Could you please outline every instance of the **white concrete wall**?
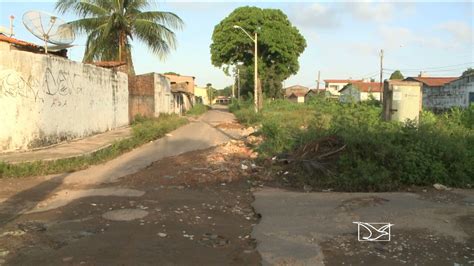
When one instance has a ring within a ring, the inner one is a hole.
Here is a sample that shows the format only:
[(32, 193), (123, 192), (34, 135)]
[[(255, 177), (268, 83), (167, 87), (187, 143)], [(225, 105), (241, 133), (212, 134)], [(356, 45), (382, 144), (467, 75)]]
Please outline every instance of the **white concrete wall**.
[(155, 116), (159, 116), (160, 113), (165, 113), (169, 114), (174, 113), (179, 113), (179, 110), (175, 106), (174, 102), (174, 98), (171, 92), (171, 88), (170, 81), (166, 76), (156, 73), (154, 73), (154, 82), (155, 92), (154, 96), (155, 104)]
[(431, 88), (423, 87), (423, 108), (432, 109), (448, 109), (454, 107), (460, 107), (464, 108), (469, 106), (469, 93), (474, 92), (474, 75), (473, 75), (450, 82), (442, 87), (436, 88)]
[(90, 65), (83, 64), (55, 56), (4, 49), (0, 51), (0, 105), (2, 109), (0, 116), (0, 151), (23, 150), (45, 146), (69, 139), (79, 138), (123, 126), (128, 125), (128, 79), (126, 74)]
[(373, 96), (375, 100), (379, 100), (380, 98), (380, 93), (378, 92), (370, 92), (372, 93), (365, 92), (361, 92), (360, 95), (360, 101), (365, 101), (369, 100), (369, 96), (371, 95)]
[[(326, 91), (328, 91), (333, 95), (339, 96), (341, 93), (339, 92), (344, 86), (348, 84), (349, 83), (329, 83), (327, 84), (326, 85)], [(333, 87), (337, 87), (338, 88), (333, 88)]]

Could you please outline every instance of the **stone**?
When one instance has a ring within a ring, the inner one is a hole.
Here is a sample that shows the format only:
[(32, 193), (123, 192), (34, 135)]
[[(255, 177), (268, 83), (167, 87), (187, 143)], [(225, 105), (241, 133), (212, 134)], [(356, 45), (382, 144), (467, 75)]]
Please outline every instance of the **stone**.
[(447, 190), (449, 190), (451, 189), (446, 186), (438, 183), (437, 183), (433, 185), (434, 188), (438, 190), (445, 190), (443, 191)]
[(163, 238), (168, 236), (167, 235), (166, 233), (159, 232), (161, 233), (158, 233), (158, 236)]

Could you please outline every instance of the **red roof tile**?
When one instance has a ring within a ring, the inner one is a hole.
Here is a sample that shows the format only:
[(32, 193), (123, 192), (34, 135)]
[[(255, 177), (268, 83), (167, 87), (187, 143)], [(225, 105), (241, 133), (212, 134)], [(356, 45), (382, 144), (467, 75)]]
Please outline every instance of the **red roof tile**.
[[(381, 92), (381, 83), (379, 82), (352, 82), (349, 84), (351, 84), (357, 88), (360, 92)], [(345, 90), (344, 89), (344, 88), (340, 90), (341, 91)]]
[(16, 45), (21, 46), (35, 48), (40, 49), (38, 48), (42, 48), (41, 47), (35, 44), (20, 40), (11, 37), (5, 36), (7, 35), (0, 34), (0, 41), (5, 42)]
[(358, 80), (344, 79), (328, 79), (323, 81), (326, 83), (345, 83), (358, 82), (362, 82), (362, 80)]
[(118, 67), (126, 64), (126, 62), (120, 61), (98, 61), (89, 63), (100, 67), (109, 68)]
[(435, 87), (444, 86), (445, 84), (450, 82), (459, 78), (460, 77), (409, 77), (404, 80), (409, 80), (422, 82), (424, 84), (431, 87)]

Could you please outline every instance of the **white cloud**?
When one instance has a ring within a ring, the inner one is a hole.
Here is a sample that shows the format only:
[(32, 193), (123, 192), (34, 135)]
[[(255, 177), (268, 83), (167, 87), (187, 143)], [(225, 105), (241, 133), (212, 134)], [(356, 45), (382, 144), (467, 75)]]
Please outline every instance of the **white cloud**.
[(309, 5), (299, 5), (294, 8), (290, 15), (295, 24), (297, 24), (303, 27), (318, 28), (334, 28), (340, 25), (338, 18), (340, 12), (335, 8), (327, 4), (315, 3)]
[(364, 1), (362, 2), (351, 2), (344, 4), (344, 9), (348, 11), (354, 19), (361, 21), (372, 22), (387, 22), (392, 20), (396, 17), (413, 15), (415, 11), (415, 6), (413, 3), (401, 2), (378, 2)]
[(452, 41), (463, 43), (468, 43), (472, 44), (473, 42), (473, 29), (466, 23), (459, 21), (450, 21), (439, 24), (437, 27), (439, 29), (447, 32), (452, 36), (454, 40)]

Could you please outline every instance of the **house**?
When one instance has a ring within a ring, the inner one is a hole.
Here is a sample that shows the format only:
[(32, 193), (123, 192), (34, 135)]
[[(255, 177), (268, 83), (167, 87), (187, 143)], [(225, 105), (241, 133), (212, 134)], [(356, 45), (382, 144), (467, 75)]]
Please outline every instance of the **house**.
[(186, 76), (175, 74), (164, 74), (170, 81), (171, 86), (171, 90), (179, 107), (181, 115), (188, 110), (193, 106), (194, 102), (194, 93), (195, 85), (194, 83), (195, 77), (191, 76)]
[(304, 102), (304, 98), (306, 94), (309, 90), (307, 87), (299, 85), (294, 85), (283, 89), (284, 91), (284, 96), (285, 98), (295, 102)]
[(208, 88), (206, 87), (200, 87), (196, 85), (194, 89), (195, 104), (196, 103), (200, 103), (206, 105), (210, 105), (209, 97), (208, 92)]
[(362, 82), (363, 80), (342, 79), (341, 79), (326, 79), (328, 80), (324, 80), (325, 84), (325, 90), (332, 95), (337, 96), (341, 95), (340, 94), (340, 91), (343, 87), (352, 82)]
[(287, 98), (289, 101), (297, 103), (304, 103), (305, 101), (305, 97), (307, 93), (308, 92), (302, 91), (294, 91), (296, 92), (292, 92)]
[[(417, 77), (409, 77), (403, 80), (408, 81), (416, 81), (422, 83), (422, 92), (423, 96), (422, 103), (423, 108), (432, 109), (443, 108), (440, 101), (446, 102), (447, 98), (451, 97), (448, 91), (444, 90), (444, 86), (453, 81), (457, 80), (459, 77), (426, 77), (421, 75)], [(450, 104), (445, 103), (449, 106)], [(440, 99), (444, 98), (444, 100)]]
[(157, 117), (162, 113), (180, 113), (180, 108), (178, 100), (171, 92), (171, 85), (169, 79), (163, 75), (156, 73), (149, 73), (145, 74), (139, 75), (129, 77), (129, 118), (131, 122), (138, 115), (146, 117)]
[(380, 82), (373, 82), (353, 81), (348, 84), (339, 91), (340, 95), (340, 102), (359, 102), (368, 100), (372, 97), (377, 100), (379, 99), (382, 91)]
[(323, 95), (326, 96), (326, 89), (310, 89), (305, 95), (305, 102), (308, 102), (310, 99), (319, 95)]
[(218, 104), (222, 104), (226, 105), (230, 103), (231, 99), (231, 97), (225, 96), (217, 96), (217, 98), (215, 98), (215, 103)]
[(465, 108), (474, 103), (474, 74), (468, 74), (457, 78), (450, 77), (434, 78), (423, 78), (417, 77), (418, 80), (423, 83), (423, 109), (442, 110), (449, 109), (455, 107)]

